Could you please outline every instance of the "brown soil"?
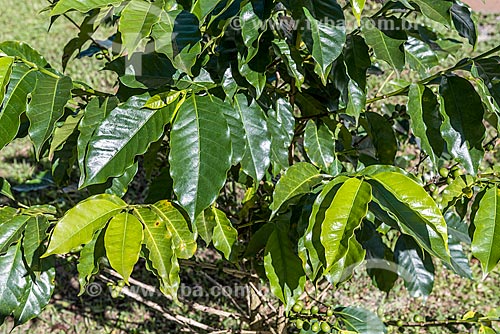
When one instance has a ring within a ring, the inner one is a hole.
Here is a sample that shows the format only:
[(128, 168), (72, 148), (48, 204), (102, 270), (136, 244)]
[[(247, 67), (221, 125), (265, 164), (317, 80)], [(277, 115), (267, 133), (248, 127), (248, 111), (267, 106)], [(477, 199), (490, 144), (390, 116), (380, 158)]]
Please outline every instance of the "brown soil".
[(500, 0), (485, 0), (483, 3), (483, 0), (462, 0), (466, 3), (469, 4), (474, 11), (479, 11), (485, 13), (500, 13)]

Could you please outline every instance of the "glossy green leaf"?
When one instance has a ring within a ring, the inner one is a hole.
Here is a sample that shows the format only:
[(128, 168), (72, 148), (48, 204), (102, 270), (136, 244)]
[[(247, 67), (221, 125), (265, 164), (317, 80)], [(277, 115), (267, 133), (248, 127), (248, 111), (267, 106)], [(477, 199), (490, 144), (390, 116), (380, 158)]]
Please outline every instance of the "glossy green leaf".
[(485, 276), (492, 271), (500, 260), (500, 190), (495, 187), (486, 191), (486, 192), (479, 204), (479, 209), (478, 209), (473, 222), (475, 227), (475, 229), (472, 241), (472, 254), (481, 262), (481, 266)]
[(26, 112), (29, 94), (32, 92), (36, 85), (37, 77), (37, 71), (28, 69), (24, 64), (19, 66), (14, 66), (12, 70), (11, 77), (3, 103), (3, 107), (0, 111), (0, 150), (13, 140), (16, 136), (20, 126), (20, 115)]
[(450, 11), (452, 6), (452, 2), (447, 1), (443, 0), (413, 0), (420, 8), (421, 12), (427, 17), (435, 21), (443, 24), (449, 26), (451, 22)]
[(0, 195), (6, 196), (8, 198), (12, 200), (15, 200), (13, 195), (12, 193), (11, 186), (9, 182), (2, 178), (0, 178)]
[(447, 243), (448, 237), (446, 223), (437, 205), (425, 190), (421, 186), (411, 179), (402, 174), (393, 172), (384, 172), (371, 176), (372, 180), (367, 181), (372, 185), (374, 200), (390, 213), (393, 219), (396, 219), (402, 232), (413, 237), (422, 248), (446, 262), (449, 262), (449, 255)]
[(77, 149), (78, 153), (78, 162), (81, 175), (80, 178), (80, 185), (81, 187), (85, 179), (85, 159), (88, 148), (88, 144), (98, 126), (118, 104), (118, 100), (115, 98), (107, 98), (102, 100), (98, 98), (93, 98), (87, 105), (80, 123), (79, 122), (78, 129), (79, 133)]
[(277, 183), (273, 197), (273, 201), (270, 206), (273, 216), (279, 211), (284, 204), (300, 195), (308, 193), (323, 180), (323, 175), (312, 165), (308, 163), (302, 162), (289, 167)]
[(361, 15), (365, 6), (366, 0), (350, 0), (352, 11), (359, 25), (361, 24)]
[(68, 11), (72, 10), (76, 10), (85, 13), (92, 9), (97, 8), (103, 8), (107, 7), (111, 5), (118, 5), (124, 1), (122, 0), (60, 0), (53, 9), (51, 13), (52, 16), (64, 14)]
[(289, 75), (295, 79), (295, 85), (300, 91), (305, 79), (305, 72), (301, 64), (300, 53), (298, 56), (296, 50), (284, 40), (274, 40), (273, 42), (274, 48), (276, 52), (283, 60), (286, 66)]
[(325, 250), (326, 267), (325, 271), (329, 271), (331, 267), (347, 253), (349, 245), (349, 241), (353, 236), (355, 231), (360, 225), (362, 220), (366, 215), (368, 211), (368, 204), (371, 200), (371, 188), (369, 184), (356, 178), (352, 178), (343, 183), (337, 192), (328, 210), (326, 210), (324, 219), (321, 229), (321, 242)]
[(450, 233), (448, 241), (451, 257), (450, 265), (446, 264), (445, 265), (459, 275), (464, 278), (473, 279), (472, 270), (469, 263), (469, 259), (462, 246), (459, 240), (454, 236)]
[(7, 253), (1, 256), (0, 257), (0, 324), (2, 324), (7, 316), (11, 315), (12, 312), (21, 305), (21, 300), (24, 294), (25, 287), (27, 283), (27, 271), (24, 266), (22, 256), (21, 244), (19, 243), (9, 248)]
[(324, 273), (325, 277), (331, 285), (336, 285), (345, 281), (351, 278), (356, 268), (365, 260), (366, 252), (356, 239), (357, 238), (353, 237), (349, 239), (346, 254), (335, 263), (330, 268), (327, 273)]
[(34, 90), (31, 94), (31, 100), (26, 111), (26, 114), (30, 122), (29, 133), (31, 139), (35, 147), (35, 151), (37, 158), (39, 158), (44, 144), (49, 139), (53, 132), (55, 124), (64, 114), (64, 109), (68, 101), (71, 97), (71, 90), (73, 87), (72, 80), (68, 77), (53, 78), (52, 76), (38, 74), (36, 86)]
[(230, 131), (222, 111), (228, 108), (228, 104), (213, 96), (199, 96), (191, 95), (181, 106), (171, 132), (170, 171), (174, 184), (174, 190), (181, 204), (187, 211), (192, 221), (205, 209), (212, 204), (217, 197), (226, 180), (226, 174), (231, 164), (231, 148)]
[(67, 212), (56, 225), (52, 233), (47, 251), (44, 255), (45, 257), (54, 254), (63, 254), (68, 253), (73, 249), (83, 244), (86, 244), (92, 240), (95, 232), (103, 228), (109, 220), (126, 208), (126, 203), (116, 196), (104, 194), (91, 197), (81, 202)]
[(384, 324), (377, 316), (377, 315), (367, 310), (362, 308), (352, 307), (339, 307), (334, 310), (334, 315), (341, 319), (347, 329), (356, 333), (363, 334), (382, 334), (386, 333), (386, 328)]
[(233, 245), (236, 241), (238, 236), (238, 232), (232, 225), (231, 221), (226, 217), (225, 213), (215, 208), (213, 208), (214, 219), (215, 225), (213, 229), (213, 233), (212, 238), (215, 248), (222, 252), (226, 259), (230, 260), (231, 250)]
[(344, 57), (344, 61), (349, 78), (355, 81), (359, 90), (364, 93), (366, 89), (367, 71), (371, 65), (371, 61), (369, 52), (369, 48), (362, 36), (355, 35), (348, 35), (345, 48), (343, 53)]
[[(86, 170), (86, 177), (82, 187), (105, 182), (109, 178), (123, 175), (126, 169), (134, 164), (134, 158), (138, 155), (144, 154), (151, 143), (156, 142), (163, 134), (165, 125), (171, 121), (173, 111), (171, 106), (157, 110), (146, 109), (142, 108), (149, 98), (148, 94), (131, 97), (127, 102), (113, 109), (105, 119), (100, 123), (89, 141), (85, 162)], [(98, 113), (107, 111), (102, 109), (94, 110)]]
[(53, 157), (55, 151), (62, 147), (67, 141), (77, 128), (80, 121), (84, 113), (80, 113), (74, 116), (70, 115), (61, 126), (55, 127), (50, 146), (49, 157)]
[(199, 214), (194, 223), (195, 228), (197, 233), (205, 242), (208, 246), (211, 243), (214, 229), (216, 225), (214, 210), (211, 207), (206, 209), (201, 213)]
[(402, 70), (405, 65), (405, 56), (403, 49), (404, 40), (397, 39), (390, 37), (376, 27), (373, 21), (367, 18), (362, 25), (362, 29), (367, 43), (374, 51), (377, 58), (386, 62), (397, 70)]
[(394, 254), (396, 262), (398, 266), (398, 273), (403, 279), (406, 287), (411, 296), (416, 298), (421, 297), (427, 297), (432, 291), (434, 283), (434, 266), (431, 257), (423, 251), (419, 245), (410, 237), (405, 235), (401, 235), (396, 243)]
[(206, 18), (206, 16), (212, 12), (212, 10), (222, 1), (214, 0), (195, 0), (192, 6), (191, 12), (198, 17), (199, 20), (202, 21)]
[(124, 174), (118, 177), (114, 178), (111, 182), (111, 186), (105, 190), (105, 194), (115, 195), (119, 197), (123, 197), (127, 193), (129, 186), (132, 182), (138, 172), (139, 167), (139, 163), (137, 162), (125, 170)]
[(92, 240), (89, 242), (81, 249), (79, 259), (77, 265), (78, 274), (78, 278), (80, 285), (79, 297), (84, 293), (85, 293), (87, 284), (91, 282), (92, 276), (98, 273), (100, 261), (106, 256), (106, 253), (104, 243), (104, 231), (97, 231)]
[(148, 251), (148, 257), (160, 280), (160, 288), (163, 293), (171, 296), (175, 296), (178, 288), (178, 283), (176, 278), (179, 270), (171, 238), (168, 237), (168, 229), (165, 221), (157, 220), (157, 215), (152, 211), (146, 208), (142, 208), (135, 212), (139, 219), (144, 225), (144, 244)]
[(245, 95), (237, 95), (234, 100), (235, 108), (239, 114), (243, 125), (246, 143), (245, 152), (241, 160), (241, 164), (243, 171), (253, 178), (257, 182), (262, 179), (270, 163), (270, 159), (271, 137), (267, 127), (266, 117), (263, 111), (257, 103), (253, 101), (249, 104)]
[(419, 84), (413, 84), (409, 88), (407, 112), (411, 120), (410, 124), (414, 135), (420, 139), (421, 148), (429, 155), (435, 167), (437, 167), (437, 159), (442, 153), (445, 143), (441, 136), (440, 129), (442, 122), (439, 112), (439, 106), (436, 97), (430, 88)]
[(419, 40), (415, 38), (409, 38), (408, 42), (406, 43), (405, 48), (406, 58), (411, 69), (417, 71), (422, 79), (428, 76), (428, 70), (439, 64), (439, 59), (436, 53), (432, 49), (431, 47), (424, 42)]
[(446, 76), (442, 78), (440, 89), (440, 93), (442, 97), (441, 111), (444, 121), (441, 130), (448, 147), (448, 151), (461, 163), (469, 173), (476, 174), (481, 160), (483, 156), (482, 141), (485, 134), (485, 128), (483, 124), (484, 108), (480, 98), (473, 86), (468, 80), (455, 76)]
[[(328, 69), (332, 64), (340, 55), (346, 40), (346, 33), (344, 25), (325, 23), (323, 19), (319, 20), (314, 17), (308, 9), (304, 7), (303, 9), (310, 26), (310, 32), (313, 44), (308, 46), (313, 58), (317, 63), (318, 74), (322, 80), (325, 85), (328, 74)], [(330, 4), (334, 7), (340, 7), (335, 1)]]
[(42, 215), (38, 215), (30, 218), (26, 223), (24, 234), (23, 245), (24, 257), (26, 261), (28, 266), (37, 269), (41, 268), (36, 268), (35, 261), (37, 261), (37, 257), (41, 255), (40, 251), (44, 251), (39, 248), (48, 237), (47, 232), (50, 224), (46, 216)]
[(119, 23), (119, 30), (121, 34), (124, 47), (130, 55), (134, 53), (138, 47), (151, 33), (154, 24), (160, 20), (160, 15), (162, 12), (162, 7), (156, 2), (151, 2), (143, 0), (131, 0), (128, 4), (122, 11)]
[(13, 57), (17, 57), (32, 63), (41, 68), (50, 67), (47, 61), (38, 51), (34, 50), (31, 46), (26, 43), (17, 41), (6, 41), (1, 43), (0, 44), (0, 50), (8, 56)]
[(267, 243), (269, 238), (273, 232), (275, 227), (273, 223), (266, 223), (254, 233), (249, 241), (246, 249), (244, 255), (244, 257), (248, 258), (255, 257), (261, 250), (265, 249)]
[(127, 283), (135, 265), (138, 261), (142, 243), (144, 236), (142, 223), (134, 216), (128, 213), (120, 213), (112, 218), (108, 224), (104, 238), (104, 243), (107, 257), (112, 268), (116, 270), (123, 278), (126, 283)]
[(5, 93), (5, 89), (10, 80), (10, 76), (12, 72), (12, 66), (14, 62), (14, 58), (10, 57), (1, 57), (0, 60), (0, 104), (2, 103)]
[(171, 202), (165, 200), (156, 203), (150, 207), (157, 216), (160, 222), (164, 222), (168, 231), (167, 236), (172, 239), (173, 247), (175, 253), (178, 258), (184, 259), (188, 259), (192, 257), (196, 251), (197, 246), (194, 234), (193, 234), (189, 228), (188, 223), (182, 214)]
[(486, 95), (484, 99), (487, 105), (491, 111), (496, 112), (500, 109), (498, 106), (500, 105), (500, 84), (497, 79), (500, 75), (500, 57), (496, 56), (493, 57), (485, 58), (474, 61), (471, 71), (474, 76), (483, 82), (478, 82), (479, 90), (483, 90), (483, 95)]
[(336, 159), (334, 134), (330, 131), (326, 125), (320, 124), (319, 126), (313, 121), (309, 121), (306, 126), (304, 136), (304, 148), (310, 160), (319, 168), (324, 171), (328, 172), (332, 164)]
[(476, 26), (472, 18), (472, 12), (467, 6), (460, 3), (453, 3), (450, 9), (451, 17), (455, 28), (461, 36), (468, 39), (469, 43), (473, 46), (475, 46), (477, 41), (477, 35)]
[(293, 250), (293, 246), (288, 237), (288, 229), (282, 224), (278, 224), (275, 228), (268, 240), (265, 251), (264, 264), (266, 275), (269, 280), (272, 293), (284, 303), (287, 310), (290, 310), (294, 303), (303, 292), (306, 278), (305, 274), (302, 268), (302, 263), (300, 259)]
[(370, 137), (372, 138), (373, 144), (376, 150), (376, 156), (382, 165), (383, 164), (393, 165), (398, 148), (394, 131), (391, 125), (385, 117), (373, 112), (366, 112), (365, 115), (367, 122), (367, 130)]
[(26, 223), (29, 219), (30, 216), (18, 215), (15, 209), (8, 207), (4, 207), (0, 209), (0, 255), (6, 252), (12, 244), (16, 242), (20, 239), (25, 228)]
[(270, 146), (271, 153), (270, 157), (272, 164), (273, 174), (278, 174), (289, 166), (289, 148), (292, 142), (294, 136), (295, 120), (291, 104), (287, 101), (283, 99), (278, 99), (272, 109), (268, 111), (267, 124), (271, 137), (271, 148)]

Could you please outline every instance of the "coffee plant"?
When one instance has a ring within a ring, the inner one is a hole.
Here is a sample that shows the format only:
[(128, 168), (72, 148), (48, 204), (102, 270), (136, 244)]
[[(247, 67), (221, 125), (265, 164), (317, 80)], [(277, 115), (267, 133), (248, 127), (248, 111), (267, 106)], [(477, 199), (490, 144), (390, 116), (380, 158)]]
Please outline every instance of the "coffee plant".
[[(282, 332), (385, 333), (387, 326), (404, 326), (403, 321), (386, 321), (359, 307), (316, 304), (314, 288), (327, 281), (334, 287), (351, 278), (353, 271), (364, 262), (375, 286), (387, 293), (400, 276), (411, 296), (424, 298), (432, 292), (435, 265), (443, 265), (458, 275), (473, 278), (463, 245), (467, 243), (487, 276), (500, 261), (500, 170), (494, 165), (500, 101), (500, 46), (476, 56), (463, 54), (467, 43), (475, 47), (478, 33), (469, 8), (457, 0), (391, 0), (387, 1), (343, 0), (61, 0), (48, 4), (53, 24), (68, 18), (81, 30), (64, 48), (61, 71), (50, 65), (42, 55), (23, 42), (5, 41), (0, 46), (0, 150), (17, 138), (30, 137), (35, 158), (46, 166), (45, 181), (60, 194), (54, 201), (30, 203), (4, 179), (0, 180), (1, 194), (9, 199), (0, 211), (0, 323), (12, 315), (17, 326), (37, 316), (49, 302), (54, 289), (56, 260), (70, 255), (76, 259), (81, 294), (104, 267), (115, 270), (127, 285), (132, 274), (142, 266), (157, 276), (160, 291), (177, 301), (181, 266), (201, 248), (212, 247), (225, 259), (225, 266), (248, 272), (250, 278), (267, 283), (280, 306), (271, 317), (284, 319), (275, 328), (269, 320), (251, 324), (242, 320), (240, 330)], [(64, 75), (65, 66), (74, 58), (93, 57), (118, 78), (113, 93), (102, 92)], [(470, 313), (455, 322), (493, 333), (491, 319)], [(125, 201), (126, 193), (139, 179), (146, 193), (135, 203)], [(188, 321), (179, 320), (181, 327), (196, 331), (225, 330)], [(78, 203), (72, 203), (66, 190), (77, 186)], [(108, 40), (97, 40), (97, 34), (111, 31)]]

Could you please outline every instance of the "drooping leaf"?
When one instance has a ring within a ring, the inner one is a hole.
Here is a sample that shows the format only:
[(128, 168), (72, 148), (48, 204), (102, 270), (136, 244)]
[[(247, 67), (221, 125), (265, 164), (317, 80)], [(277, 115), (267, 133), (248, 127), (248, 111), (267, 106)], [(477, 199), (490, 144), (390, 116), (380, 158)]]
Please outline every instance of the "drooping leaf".
[(20, 125), (20, 116), (26, 111), (29, 94), (32, 92), (36, 85), (37, 77), (37, 71), (29, 69), (23, 65), (13, 67), (9, 83), (3, 104), (3, 107), (0, 111), (0, 149), (1, 149), (15, 138), (18, 132)]
[(211, 207), (206, 209), (201, 213), (199, 214), (194, 223), (195, 229), (197, 233), (205, 242), (208, 246), (211, 243), (214, 229), (216, 225), (214, 210)]
[(442, 153), (445, 143), (441, 136), (440, 129), (442, 122), (439, 112), (439, 106), (436, 97), (430, 88), (424, 86), (419, 84), (415, 84), (410, 87), (408, 98), (409, 96), (407, 111), (410, 116), (411, 122), (410, 124), (414, 135), (419, 138), (423, 151), (429, 155), (435, 167), (437, 167), (437, 159)]
[(40, 248), (47, 237), (47, 231), (50, 224), (46, 216), (42, 215), (38, 215), (30, 218), (26, 223), (24, 234), (23, 245), (24, 257), (27, 263), (27, 265), (33, 269), (39, 270), (41, 268), (37, 268), (35, 262), (40, 255)]
[(460, 3), (454, 2), (450, 9), (451, 17), (455, 28), (461, 36), (468, 39), (469, 43), (473, 46), (475, 46), (477, 41), (477, 33), (475, 24), (472, 18), (472, 14), (470, 9), (466, 6)]
[(390, 37), (376, 27), (373, 21), (367, 18), (362, 25), (362, 29), (367, 43), (374, 51), (377, 58), (386, 62), (397, 70), (402, 70), (405, 65), (405, 55), (403, 51), (403, 45), (405, 40), (398, 39)]
[(131, 0), (128, 4), (122, 11), (119, 23), (119, 30), (121, 34), (124, 47), (131, 56), (135, 51), (143, 40), (150, 35), (154, 24), (158, 22), (162, 11), (161, 2), (153, 2), (142, 0)]
[(21, 237), (25, 227), (26, 223), (30, 216), (18, 215), (15, 209), (8, 207), (4, 207), (0, 209), (0, 254), (5, 253), (13, 243), (17, 242)]
[(363, 334), (386, 334), (386, 328), (384, 324), (377, 316), (377, 315), (365, 309), (356, 307), (339, 307), (334, 310), (334, 314), (341, 319), (347, 329), (356, 333)]
[(31, 100), (26, 111), (26, 114), (30, 122), (29, 133), (31, 139), (35, 147), (35, 151), (37, 158), (39, 158), (44, 144), (52, 134), (55, 124), (64, 114), (64, 108), (71, 97), (71, 90), (73, 86), (72, 81), (69, 77), (64, 77), (56, 78), (46, 75), (39, 74), (37, 80), (35, 88), (31, 95)]
[(239, 114), (243, 126), (246, 143), (245, 152), (242, 158), (241, 163), (243, 171), (253, 178), (257, 183), (262, 179), (270, 163), (271, 136), (268, 130), (265, 116), (263, 111), (256, 102), (248, 103), (247, 98), (243, 95), (237, 95), (234, 100), (235, 109)]
[(314, 121), (309, 121), (306, 126), (304, 136), (304, 148), (310, 160), (318, 167), (322, 170), (327, 172), (330, 171), (330, 167), (336, 159), (334, 134), (325, 125), (321, 124), (318, 126)]
[(288, 237), (288, 231), (284, 224), (278, 224), (275, 228), (268, 240), (265, 251), (264, 263), (265, 271), (270, 283), (272, 293), (284, 303), (287, 310), (290, 310), (294, 303), (302, 293), (304, 288), (306, 276), (302, 268), (302, 263), (299, 257), (294, 253), (292, 244)]
[(276, 52), (283, 60), (286, 66), (288, 72), (295, 80), (295, 84), (297, 89), (301, 90), (303, 84), (305, 79), (304, 69), (298, 60), (301, 59), (297, 57), (296, 52), (291, 45), (288, 45), (286, 41), (282, 40), (277, 41), (273, 41), (274, 48)]
[(79, 295), (80, 297), (86, 290), (87, 284), (90, 283), (92, 276), (98, 272), (101, 259), (105, 257), (106, 253), (104, 243), (104, 231), (98, 231), (94, 235), (93, 239), (89, 242), (81, 249), (80, 254), (79, 260), (77, 264), (78, 275), (78, 279), (80, 284), (80, 288)]
[(349, 240), (353, 237), (355, 229), (357, 229), (368, 212), (368, 204), (371, 200), (371, 186), (367, 183), (356, 178), (349, 178), (339, 189), (336, 193), (330, 207), (326, 210), (324, 219), (321, 223), (321, 242), (325, 250), (326, 267), (325, 271), (329, 271), (331, 267), (347, 253), (349, 245)]
[(225, 213), (218, 209), (212, 208), (214, 219), (215, 225), (213, 229), (213, 233), (212, 238), (215, 248), (222, 252), (227, 260), (231, 259), (230, 258), (232, 247), (236, 241), (238, 236), (238, 232), (232, 225), (231, 221), (226, 217)]
[(27, 283), (27, 272), (23, 264), (22, 255), (21, 244), (19, 243), (9, 248), (6, 254), (0, 256), (0, 324), (2, 324), (7, 316), (11, 315), (13, 311), (21, 305), (21, 300), (24, 294), (25, 287)]
[(9, 182), (2, 178), (0, 178), (0, 195), (6, 196), (8, 198), (12, 200), (14, 200), (14, 197), (11, 190), (11, 186)]
[(80, 113), (74, 116), (70, 115), (62, 125), (58, 127), (55, 127), (49, 151), (49, 158), (53, 157), (56, 150), (60, 149), (68, 140), (77, 128), (80, 121), (84, 113)]
[(196, 251), (197, 246), (195, 238), (188, 225), (188, 223), (180, 211), (169, 201), (163, 200), (151, 206), (152, 210), (157, 216), (159, 221), (164, 223), (168, 231), (167, 236), (172, 239), (173, 247), (174, 252), (178, 258), (184, 259), (188, 259), (192, 257)]
[(393, 165), (398, 148), (395, 135), (391, 125), (383, 116), (373, 112), (366, 112), (365, 115), (367, 122), (367, 130), (373, 142), (373, 144), (376, 150), (376, 156), (382, 165), (383, 164)]
[[(367, 70), (371, 65), (371, 61), (369, 52), (369, 48), (365, 41), (361, 36), (355, 35), (348, 35), (345, 48), (343, 53), (344, 57), (344, 61), (346, 68), (346, 73), (350, 79), (356, 81), (357, 86), (363, 93), (366, 89), (366, 84)], [(352, 0), (356, 2), (360, 0)]]
[(479, 207), (473, 221), (475, 229), (472, 241), (472, 252), (473, 256), (480, 260), (484, 276), (491, 272), (500, 260), (500, 190), (495, 187), (486, 191), (479, 204)]
[[(149, 98), (148, 93), (143, 95), (131, 97), (127, 102), (113, 109), (105, 119), (100, 123), (89, 141), (85, 162), (86, 170), (86, 177), (82, 187), (106, 182), (107, 178), (122, 176), (125, 170), (134, 164), (134, 158), (146, 152), (149, 145), (159, 139), (163, 134), (165, 125), (170, 122), (173, 115), (173, 108), (169, 106), (158, 110), (153, 110), (142, 108)], [(99, 113), (107, 110), (101, 108), (96, 110), (96, 122)]]
[(104, 243), (107, 257), (112, 268), (116, 270), (123, 278), (126, 284), (138, 260), (142, 242), (144, 237), (142, 224), (135, 216), (128, 213), (120, 213), (112, 218), (108, 224), (104, 238)]
[(350, 0), (351, 4), (352, 11), (357, 21), (358, 25), (362, 24), (361, 23), (361, 15), (365, 6), (366, 0)]
[(73, 249), (83, 244), (86, 244), (92, 240), (95, 232), (103, 228), (109, 219), (117, 215), (121, 211), (126, 208), (126, 203), (116, 196), (104, 194), (91, 197), (81, 202), (67, 212), (56, 225), (51, 235), (49, 245), (44, 257), (54, 254), (63, 254), (68, 253)]
[(14, 58), (10, 57), (1, 57), (0, 60), (0, 106), (3, 101), (3, 100), (5, 93), (5, 89), (10, 80), (10, 76), (12, 72), (12, 66), (14, 62)]
[(50, 16), (60, 15), (65, 13), (71, 10), (76, 10), (85, 13), (92, 9), (97, 8), (102, 8), (107, 7), (111, 5), (118, 5), (124, 1), (122, 0), (60, 0), (53, 9)]
[(430, 19), (443, 24), (449, 26), (451, 22), (450, 10), (452, 6), (452, 2), (440, 0), (436, 1), (432, 0), (413, 0), (420, 8), (422, 14)]
[(398, 274), (403, 278), (405, 285), (411, 296), (416, 298), (421, 297), (427, 297), (432, 291), (434, 283), (434, 266), (431, 257), (423, 251), (419, 245), (410, 237), (405, 235), (401, 235), (396, 244), (394, 253), (396, 262), (398, 265)]
[(179, 110), (171, 132), (170, 171), (174, 184), (174, 190), (178, 197), (181, 204), (187, 211), (192, 221), (205, 209), (212, 204), (217, 197), (226, 180), (226, 174), (231, 164), (231, 150), (230, 131), (222, 111), (231, 106), (215, 97), (209, 96), (197, 96), (193, 95), (182, 104)]
[(449, 255), (447, 243), (448, 237), (446, 223), (437, 205), (425, 190), (413, 180), (403, 174), (392, 172), (384, 172), (371, 176), (372, 180), (367, 181), (372, 185), (374, 200), (386, 210), (396, 220), (403, 233), (412, 236), (422, 248), (446, 262), (449, 262)]
[(277, 183), (273, 197), (273, 201), (270, 206), (274, 216), (286, 202), (300, 195), (310, 192), (314, 186), (318, 185), (322, 181), (323, 177), (315, 167), (309, 163), (301, 162), (289, 167)]
[(273, 174), (277, 174), (289, 166), (289, 148), (293, 139), (294, 133), (295, 120), (291, 104), (287, 101), (283, 99), (278, 99), (272, 109), (268, 111), (267, 124), (271, 137), (271, 156), (270, 156), (273, 169)]
[(444, 76), (441, 81), (440, 92), (442, 98), (441, 111), (444, 120), (441, 130), (448, 147), (448, 151), (462, 164), (469, 173), (476, 174), (481, 160), (483, 156), (482, 142), (485, 132), (485, 128), (483, 124), (484, 108), (479, 96), (470, 82), (463, 78), (455, 76)]
[(324, 273), (325, 277), (331, 285), (336, 285), (345, 281), (352, 277), (355, 269), (365, 260), (366, 252), (356, 239), (355, 237), (351, 237), (348, 242), (348, 246), (346, 254), (335, 263), (333, 265), (326, 274)]

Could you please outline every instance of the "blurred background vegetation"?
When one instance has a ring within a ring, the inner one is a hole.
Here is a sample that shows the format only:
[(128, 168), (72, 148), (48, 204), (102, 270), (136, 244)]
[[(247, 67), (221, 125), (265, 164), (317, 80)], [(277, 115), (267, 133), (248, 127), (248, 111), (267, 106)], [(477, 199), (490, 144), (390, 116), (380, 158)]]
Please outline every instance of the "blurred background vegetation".
[[(467, 281), (437, 265), (437, 276), (434, 291), (426, 301), (410, 298), (400, 279), (396, 284), (396, 288), (386, 295), (375, 288), (364, 270), (358, 270), (353, 280), (347, 282), (335, 291), (331, 290), (327, 299), (333, 305), (358, 305), (372, 310), (387, 320), (398, 319), (412, 321), (416, 316), (442, 320), (452, 316), (459, 318), (470, 309), (500, 317), (500, 274), (498, 270), (483, 281), (477, 261), (472, 261), (475, 280)], [(176, 328), (157, 313), (136, 301), (123, 297), (113, 298), (108, 291), (96, 299), (86, 295), (77, 297), (79, 287), (75, 275), (74, 261), (66, 260), (58, 269), (58, 282), (53, 301), (42, 314), (40, 318), (16, 329), (11, 333), (97, 333), (174, 333)], [(42, 10), (49, 4), (44, 0), (17, 1), (13, 0), (0, 0), (0, 40), (18, 40), (26, 42), (43, 54), (56, 69), (62, 71), (61, 60), (64, 45), (78, 33), (78, 28), (63, 18), (57, 19), (48, 33), (50, 21), (48, 12)], [(29, 141), (21, 139), (5, 148), (0, 154), (0, 176), (21, 187), (35, 187), (43, 182), (43, 165), (37, 165), (31, 158), (32, 149)], [(100, 90), (113, 92), (115, 79), (100, 69), (104, 63), (96, 58), (83, 58), (70, 61), (66, 73), (76, 80), (83, 81)], [(480, 36), (477, 54), (500, 43), (500, 14), (488, 14), (475, 17), (479, 23)], [(232, 278), (216, 271), (207, 274), (199, 270), (187, 268), (183, 270), (183, 281), (187, 284), (197, 284), (212, 287), (214, 279), (222, 285), (231, 286), (235, 283)], [(45, 201), (44, 196), (54, 196), (49, 193), (36, 191), (23, 194), (23, 201), (32, 202)], [(209, 302), (230, 312), (234, 307), (228, 299), (220, 298)], [(404, 333), (443, 333), (441, 328), (406, 329)], [(218, 317), (211, 319), (199, 311), (197, 314), (186, 314), (197, 320), (219, 324)], [(12, 322), (0, 327), (0, 334), (11, 332)], [(154, 285), (152, 278), (145, 273), (138, 279)], [(182, 306), (168, 306), (172, 311), (187, 312)], [(155, 301), (163, 305), (170, 305), (170, 301), (159, 297)], [(218, 255), (208, 252), (202, 256), (210, 256), (216, 262)], [(232, 325), (231, 319), (227, 319), (226, 327)], [(391, 327), (390, 332), (398, 332), (398, 328)], [(99, 39), (104, 39), (108, 36), (95, 36)], [(458, 332), (463, 332), (465, 328), (457, 328)], [(80, 21), (76, 13), (75, 20)], [(130, 191), (139, 191), (133, 187)]]

